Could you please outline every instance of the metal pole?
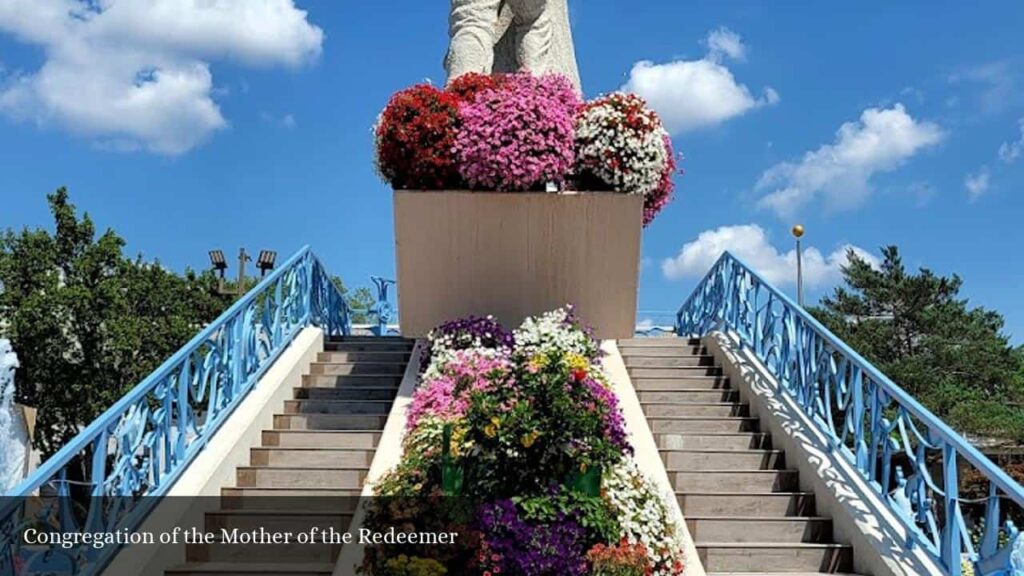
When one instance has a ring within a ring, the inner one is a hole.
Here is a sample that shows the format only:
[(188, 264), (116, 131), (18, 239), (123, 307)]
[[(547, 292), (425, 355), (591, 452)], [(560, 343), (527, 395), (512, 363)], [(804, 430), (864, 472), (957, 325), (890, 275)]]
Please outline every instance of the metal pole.
[(798, 303), (801, 308), (804, 308), (803, 291), (802, 266), (802, 260), (801, 241), (799, 237), (796, 240), (796, 247), (797, 255), (796, 253), (797, 269), (797, 289)]
[(796, 241), (796, 253), (797, 275), (797, 299), (798, 305), (802, 308), (804, 307), (803, 292), (802, 263), (802, 258), (801, 239), (805, 232), (804, 225), (797, 224), (792, 227), (791, 231)]
[(236, 288), (236, 294), (240, 297), (245, 294), (245, 272), (246, 262), (251, 260), (244, 248), (240, 248), (239, 259), (239, 267), (238, 282)]

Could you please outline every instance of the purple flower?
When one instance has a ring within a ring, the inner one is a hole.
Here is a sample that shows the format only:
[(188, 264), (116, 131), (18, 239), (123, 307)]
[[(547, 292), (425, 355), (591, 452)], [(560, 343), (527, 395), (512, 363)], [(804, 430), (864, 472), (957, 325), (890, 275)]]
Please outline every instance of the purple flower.
[(502, 574), (528, 574), (532, 576), (582, 576), (586, 571), (586, 531), (576, 517), (559, 513), (554, 520), (544, 523), (526, 521), (520, 517), (516, 505), (510, 500), (499, 500), (482, 508), (480, 514), (480, 524), (484, 537), (484, 544), (480, 560), (490, 568), (499, 568)]

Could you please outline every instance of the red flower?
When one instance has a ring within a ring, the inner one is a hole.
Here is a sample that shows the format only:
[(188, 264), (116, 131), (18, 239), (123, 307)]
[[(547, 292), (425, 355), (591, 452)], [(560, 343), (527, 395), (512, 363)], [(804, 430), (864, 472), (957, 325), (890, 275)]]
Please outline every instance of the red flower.
[(446, 92), (454, 96), (461, 102), (473, 102), (477, 94), (485, 90), (497, 88), (501, 82), (501, 75), (488, 75), (472, 72), (460, 76), (452, 81), (447, 87)]
[(587, 371), (582, 368), (577, 368), (572, 370), (572, 375), (573, 379), (577, 382), (582, 382), (587, 376)]
[(396, 189), (441, 189), (458, 187), (460, 181), (452, 151), (458, 119), (458, 100), (454, 95), (446, 93), (430, 85), (421, 84), (399, 92), (392, 97), (382, 114), (376, 130), (378, 168), (383, 178)]

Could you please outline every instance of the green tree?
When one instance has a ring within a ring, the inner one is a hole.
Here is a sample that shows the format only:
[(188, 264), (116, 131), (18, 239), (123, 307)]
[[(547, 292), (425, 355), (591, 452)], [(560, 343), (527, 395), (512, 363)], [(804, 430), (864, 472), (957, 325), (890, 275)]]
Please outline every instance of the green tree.
[(332, 276), (331, 280), (341, 293), (345, 299), (351, 311), (351, 316), (350, 321), (354, 324), (364, 324), (376, 322), (376, 318), (369, 314), (369, 310), (376, 304), (376, 297), (368, 287), (360, 287), (354, 290), (348, 289), (341, 278), (337, 276)]
[(217, 292), (217, 279), (210, 273), (187, 272), (182, 277), (155, 263), (123, 256), (124, 241), (111, 229), (98, 236), (88, 214), (79, 217), (64, 187), (47, 196), (56, 225), (53, 233), (41, 229), (3, 232), (0, 244), (0, 336), (10, 339), (21, 360), (17, 381), (18, 401), (39, 408), (34, 444), (47, 458), (173, 353), (231, 302)]
[(914, 273), (907, 271), (895, 246), (883, 247), (884, 260), (878, 270), (851, 251), (848, 264), (843, 270), (845, 285), (839, 287), (812, 312), (832, 331), (949, 424), (967, 433), (1024, 440), (1024, 386), (1022, 354), (1012, 348), (1001, 331), (1004, 323), (1000, 313), (978, 307), (969, 307), (967, 300), (958, 296), (963, 281), (956, 275), (944, 277), (924, 268)]

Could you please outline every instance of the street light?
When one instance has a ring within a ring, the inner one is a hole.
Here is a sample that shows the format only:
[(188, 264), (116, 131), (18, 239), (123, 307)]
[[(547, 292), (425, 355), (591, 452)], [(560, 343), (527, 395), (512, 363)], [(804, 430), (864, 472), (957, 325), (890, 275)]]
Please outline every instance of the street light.
[(277, 255), (276, 251), (265, 250), (261, 250), (257, 260), (257, 266), (261, 273), (261, 278), (265, 276), (267, 271), (272, 270), (274, 267)]
[[(219, 291), (223, 294), (233, 294), (240, 297), (246, 292), (245, 273), (246, 263), (252, 261), (243, 246), (239, 252), (239, 270), (236, 288), (233, 292), (226, 292), (223, 287), (225, 271), (228, 267), (226, 260), (222, 251), (218, 249), (209, 251), (209, 258), (214, 269), (218, 271), (220, 279)], [(274, 267), (276, 260), (277, 253), (275, 251), (261, 250), (257, 265), (261, 271), (261, 276)]]
[(223, 292), (223, 285), (225, 273), (228, 266), (226, 260), (222, 251), (218, 249), (209, 251), (209, 258), (214, 269), (218, 272), (219, 278), (218, 291)]
[(798, 305), (802, 308), (804, 307), (803, 292), (802, 265), (801, 236), (803, 236), (805, 231), (803, 225), (798, 224), (793, 226), (791, 231), (796, 240), (796, 252), (797, 274), (797, 297)]

